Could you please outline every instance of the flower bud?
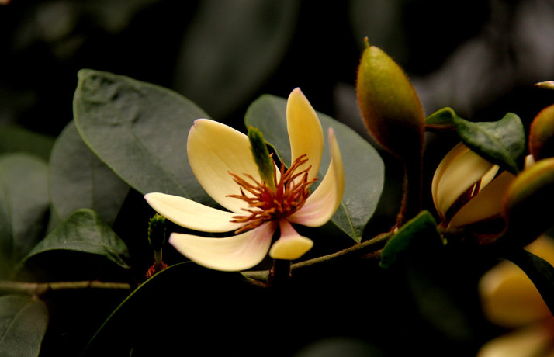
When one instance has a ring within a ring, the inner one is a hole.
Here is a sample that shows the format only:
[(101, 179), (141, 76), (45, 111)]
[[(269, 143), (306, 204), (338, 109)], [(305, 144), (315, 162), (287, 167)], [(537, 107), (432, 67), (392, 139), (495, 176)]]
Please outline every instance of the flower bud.
[(423, 145), (424, 129), (424, 114), (420, 100), (413, 86), (401, 68), (384, 52), (380, 49), (369, 45), (366, 37), (366, 47), (362, 55), (358, 70), (356, 83), (358, 102), (362, 116), (367, 128), (380, 145), (405, 161), (420, 160)]
[(544, 108), (534, 119), (530, 127), (528, 146), (529, 144), (529, 151), (533, 157), (534, 160), (539, 160), (550, 157), (554, 157), (554, 105)]
[(445, 156), (437, 168), (432, 181), (431, 193), (435, 207), (441, 218), (441, 225), (454, 228), (502, 216), (503, 211), (502, 200), (503, 195), (515, 175), (508, 172), (500, 172), (499, 165), (494, 165), (471, 150), (464, 143), (459, 143)]
[(507, 230), (505, 235), (511, 239), (517, 239), (523, 245), (532, 241), (545, 231), (552, 226), (554, 216), (550, 208), (554, 198), (554, 158), (548, 158), (539, 161), (519, 174), (509, 187), (505, 195), (504, 204), (504, 213), (507, 224)]

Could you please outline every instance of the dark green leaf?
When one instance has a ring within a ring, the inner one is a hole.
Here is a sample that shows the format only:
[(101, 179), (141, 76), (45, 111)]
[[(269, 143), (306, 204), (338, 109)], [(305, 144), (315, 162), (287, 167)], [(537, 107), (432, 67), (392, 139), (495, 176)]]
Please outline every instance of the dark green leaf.
[(524, 249), (520, 249), (506, 256), (507, 259), (517, 265), (531, 280), (541, 295), (543, 299), (549, 308), (552, 314), (554, 314), (554, 268), (550, 263), (530, 252)]
[(422, 211), (420, 214), (401, 227), (398, 231), (386, 244), (382, 252), (380, 263), (381, 268), (389, 268), (403, 257), (415, 252), (421, 252), (426, 248), (433, 245), (439, 246), (443, 241), (441, 236), (437, 229), (436, 221), (428, 211)]
[[(360, 242), (363, 230), (376, 208), (383, 187), (384, 175), (384, 166), (381, 158), (373, 147), (350, 128), (326, 115), (318, 113), (325, 134), (328, 128), (333, 126), (342, 155), (345, 172), (345, 191), (341, 205), (333, 217), (332, 222), (357, 242)], [(286, 126), (286, 100), (278, 97), (266, 95), (256, 100), (247, 111), (245, 119), (246, 124), (256, 127), (262, 132), (265, 138), (275, 149), (286, 164), (290, 166), (290, 148), (288, 134)], [(330, 162), (329, 146), (325, 145), (318, 177), (323, 178)]]
[(100, 218), (95, 212), (87, 209), (83, 209), (77, 211), (71, 215), (36, 246), (21, 263), (26, 265), (30, 260), (42, 255), (58, 251), (73, 251), (101, 256), (125, 269), (129, 268), (126, 262), (129, 257), (126, 245)]
[(0, 153), (5, 153), (24, 152), (35, 155), (45, 160), (48, 160), (52, 148), (54, 144), (55, 139), (45, 135), (30, 131), (15, 125), (0, 125)]
[(177, 62), (174, 87), (217, 118), (223, 117), (248, 102), (276, 69), (286, 52), (296, 27), (299, 4), (293, 0), (283, 0), (276, 2), (269, 0), (246, 1), (234, 0), (221, 1), (217, 0), (207, 0), (200, 2), (194, 18), (184, 36)]
[(48, 320), (48, 312), (45, 304), (41, 301), (27, 297), (17, 296), (4, 296), (0, 298), (0, 356), (12, 357), (35, 357), (39, 355), (42, 341), (46, 331)]
[(74, 112), (76, 125), (82, 138), (95, 154), (120, 177), (132, 187), (143, 194), (154, 191), (183, 196), (202, 203), (209, 203), (213, 202), (198, 183), (189, 166), (186, 148), (188, 133), (195, 119), (208, 117), (203, 111), (187, 99), (167, 89), (109, 73), (90, 70), (81, 70), (74, 100)]
[(113, 223), (129, 190), (129, 186), (124, 182), (109, 168), (92, 153), (82, 140), (73, 122), (70, 122), (57, 139), (50, 158), (49, 179), (49, 192), (53, 207), (61, 220), (65, 220), (73, 212), (82, 208), (87, 208), (97, 212), (101, 219), (109, 225)]
[(515, 174), (519, 172), (517, 161), (525, 151), (525, 131), (519, 116), (508, 112), (501, 120), (494, 122), (473, 122), (467, 121), (456, 116), (454, 120), (455, 127), (462, 141), (471, 149), (489, 161)]
[(27, 254), (42, 237), (45, 230), (49, 203), (47, 185), (47, 164), (42, 160), (24, 153), (0, 155), (0, 276), (6, 276), (15, 264)]

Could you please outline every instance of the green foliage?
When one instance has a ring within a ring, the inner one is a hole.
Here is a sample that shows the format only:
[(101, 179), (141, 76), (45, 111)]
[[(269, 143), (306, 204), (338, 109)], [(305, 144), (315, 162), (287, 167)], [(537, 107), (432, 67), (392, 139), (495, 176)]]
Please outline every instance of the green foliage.
[(61, 224), (32, 249), (22, 262), (23, 266), (38, 256), (57, 251), (71, 251), (96, 255), (103, 257), (123, 268), (128, 269), (129, 254), (125, 244), (100, 218), (95, 212), (87, 209), (83, 209), (75, 212), (71, 215)]
[(73, 122), (70, 122), (56, 140), (49, 162), (49, 192), (53, 208), (59, 219), (64, 220), (76, 210), (86, 208), (96, 211), (103, 221), (109, 225), (114, 222), (126, 196), (129, 191), (129, 186), (123, 181), (95, 155), (91, 151), (83, 142)]
[(41, 348), (41, 343), (46, 332), (48, 320), (48, 312), (45, 303), (40, 300), (19, 296), (2, 296), (0, 299), (0, 356), (35, 357), (39, 356)]
[(382, 252), (379, 265), (383, 268), (387, 269), (393, 266), (398, 261), (404, 258), (421, 254), (425, 255), (425, 249), (436, 247), (444, 243), (443, 239), (438, 231), (436, 222), (432, 216), (428, 211), (422, 211), (419, 215), (414, 218), (401, 227), (398, 231), (386, 244)]
[(84, 141), (94, 153), (124, 181), (140, 193), (159, 192), (183, 196), (202, 203), (212, 203), (211, 199), (204, 192), (191, 171), (186, 153), (186, 139), (195, 119), (209, 117), (202, 110), (189, 100), (167, 89), (114, 74), (82, 69), (79, 73), (79, 80), (74, 99), (74, 119), (79, 132)]
[[(383, 161), (374, 148), (352, 130), (343, 124), (322, 113), (317, 113), (325, 133), (328, 127), (333, 127), (340, 149), (344, 156), (345, 184), (345, 190), (341, 206), (330, 220), (337, 226), (357, 242), (361, 241), (363, 231), (365, 227), (375, 210), (383, 187), (384, 177), (384, 168)], [(263, 134), (267, 142), (271, 144), (285, 164), (289, 167), (291, 154), (286, 125), (286, 100), (275, 96), (265, 95), (253, 102), (246, 114), (245, 119), (246, 125), (256, 126)], [(323, 178), (330, 162), (329, 146), (325, 145), (318, 177)]]
[(518, 161), (524, 153), (526, 147), (525, 130), (519, 117), (512, 113), (508, 113), (500, 120), (493, 122), (472, 122), (459, 117), (452, 109), (447, 107), (439, 110), (426, 118), (425, 123), (426, 127), (432, 129), (455, 129), (461, 140), (471, 149), (489, 161), (515, 174), (520, 171)]
[(25, 256), (42, 237), (46, 228), (48, 207), (49, 203), (47, 187), (47, 165), (43, 160), (25, 153), (15, 153), (0, 156), (0, 276), (4, 278), (8, 276), (12, 269), (13, 265)]

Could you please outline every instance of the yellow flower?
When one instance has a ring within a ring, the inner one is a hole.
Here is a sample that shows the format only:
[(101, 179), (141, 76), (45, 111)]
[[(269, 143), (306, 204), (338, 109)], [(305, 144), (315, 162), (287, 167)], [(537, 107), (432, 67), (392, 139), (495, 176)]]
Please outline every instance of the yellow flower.
[[(310, 196), (309, 186), (316, 180), (324, 144), (323, 131), (317, 115), (298, 87), (289, 95), (286, 111), (287, 125), (292, 157), (289, 170), (274, 168), (273, 182), (269, 185), (262, 180), (252, 154), (250, 141), (246, 135), (215, 121), (204, 119), (197, 119), (189, 133), (187, 151), (191, 167), (196, 177), (207, 193), (218, 203), (229, 211), (212, 208), (182, 197), (157, 192), (145, 194), (145, 199), (156, 211), (175, 223), (193, 230), (208, 232), (235, 232), (230, 236), (219, 238), (173, 233), (168, 241), (181, 253), (197, 263), (213, 269), (228, 271), (238, 271), (248, 269), (261, 262), (268, 252), (272, 258), (291, 260), (299, 258), (314, 245), (311, 240), (298, 234), (291, 224), (300, 224), (312, 227), (321, 226), (330, 219), (340, 204), (344, 190), (344, 173), (340, 151), (331, 127), (328, 132), (331, 157), (330, 165), (321, 183)], [(281, 235), (272, 245), (272, 238), (278, 227)]]
[[(483, 276), (480, 283), (480, 290), (484, 314), (492, 322), (503, 327), (514, 330), (492, 340), (483, 346), (479, 353), (478, 357), (537, 357), (554, 355), (554, 320), (546, 304), (537, 290), (525, 273), (512, 263), (505, 261), (494, 267)], [(527, 247), (529, 251), (541, 257), (550, 263), (554, 263), (554, 243), (550, 237), (542, 236)]]
[(437, 168), (433, 177), (431, 191), (434, 204), (440, 216), (443, 225), (454, 228), (500, 216), (503, 212), (502, 199), (504, 193), (515, 176), (508, 172), (499, 173), (499, 166), (489, 162), (471, 150), (463, 143), (459, 143), (445, 156)]

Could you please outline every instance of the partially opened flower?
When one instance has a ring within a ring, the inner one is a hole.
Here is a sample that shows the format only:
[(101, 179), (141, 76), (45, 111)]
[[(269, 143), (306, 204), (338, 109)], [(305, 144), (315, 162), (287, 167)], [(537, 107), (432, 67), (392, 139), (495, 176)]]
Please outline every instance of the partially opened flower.
[[(229, 211), (212, 208), (182, 197), (157, 192), (146, 194), (145, 199), (155, 210), (178, 225), (194, 230), (208, 232), (232, 232), (229, 236), (220, 238), (195, 235), (173, 233), (168, 241), (180, 252), (192, 260), (209, 268), (228, 271), (238, 271), (248, 269), (260, 263), (268, 252), (272, 258), (291, 260), (299, 258), (312, 247), (313, 241), (297, 233), (292, 224), (299, 224), (311, 227), (321, 226), (330, 219), (340, 204), (344, 190), (344, 173), (340, 151), (331, 127), (328, 132), (331, 161), (324, 178), (316, 189), (310, 194), (310, 185), (316, 181), (324, 145), (323, 132), (317, 115), (301, 91), (297, 88), (289, 95), (286, 111), (287, 125), (292, 157), (289, 169), (273, 167), (271, 179), (262, 179), (251, 149), (251, 143), (246, 135), (223, 124), (207, 119), (197, 119), (189, 133), (187, 148), (190, 165), (196, 177), (207, 193), (218, 203)], [(278, 228), (280, 235), (273, 244), (273, 236)]]
[[(526, 274), (513, 263), (505, 261), (494, 267), (483, 276), (480, 283), (480, 291), (485, 317), (498, 326), (513, 330), (490, 341), (483, 346), (478, 357), (527, 357), (552, 356), (554, 352), (554, 319), (540, 294)], [(527, 250), (554, 264), (554, 244), (550, 237), (543, 236), (527, 246)]]
[(514, 175), (508, 172), (500, 172), (499, 166), (491, 163), (472, 151), (464, 143), (459, 143), (445, 156), (437, 168), (433, 177), (431, 191), (434, 204), (441, 218), (441, 222), (445, 226), (454, 228), (500, 216), (503, 211), (502, 198), (510, 183), (514, 180)]

